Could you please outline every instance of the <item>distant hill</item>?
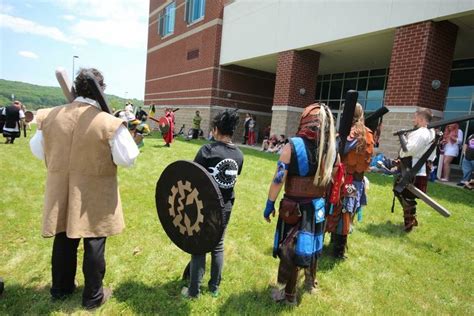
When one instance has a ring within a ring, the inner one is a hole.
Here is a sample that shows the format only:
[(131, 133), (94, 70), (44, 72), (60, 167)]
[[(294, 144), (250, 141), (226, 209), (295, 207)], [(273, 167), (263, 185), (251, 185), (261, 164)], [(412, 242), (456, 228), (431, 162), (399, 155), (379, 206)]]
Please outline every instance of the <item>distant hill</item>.
[[(16, 100), (20, 100), (29, 109), (35, 110), (41, 108), (46, 108), (67, 103), (61, 89), (58, 87), (40, 86), (22, 82), (0, 79), (0, 106), (11, 105), (11, 95), (14, 94)], [(119, 109), (124, 107), (125, 103), (128, 101), (132, 102), (135, 106), (143, 106), (143, 101), (136, 99), (126, 99), (113, 95), (106, 94), (106, 96), (111, 108)]]

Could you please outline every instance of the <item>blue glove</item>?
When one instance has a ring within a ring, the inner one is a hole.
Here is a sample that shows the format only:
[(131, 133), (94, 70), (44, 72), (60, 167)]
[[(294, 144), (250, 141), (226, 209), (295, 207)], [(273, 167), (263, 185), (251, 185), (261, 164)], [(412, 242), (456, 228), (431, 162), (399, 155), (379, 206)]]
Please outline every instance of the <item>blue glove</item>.
[(270, 199), (267, 199), (266, 206), (264, 212), (264, 218), (269, 218), (269, 217), (274, 210), (275, 201), (271, 201)]

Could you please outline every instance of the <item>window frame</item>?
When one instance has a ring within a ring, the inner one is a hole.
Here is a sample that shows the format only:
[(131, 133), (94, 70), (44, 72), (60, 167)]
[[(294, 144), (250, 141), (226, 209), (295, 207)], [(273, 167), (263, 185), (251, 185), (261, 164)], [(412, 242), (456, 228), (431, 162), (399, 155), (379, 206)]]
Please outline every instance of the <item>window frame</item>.
[[(176, 21), (176, 1), (172, 1), (167, 5), (161, 11), (158, 16), (158, 31), (159, 35), (163, 38), (173, 35), (174, 33)], [(172, 27), (171, 29), (170, 25), (171, 23)]]
[[(190, 26), (201, 21), (205, 18), (206, 8), (206, 0), (185, 0), (185, 10), (184, 19), (188, 27), (189, 26)], [(202, 14), (198, 17), (194, 19), (193, 15), (195, 8), (195, 6), (197, 2), (199, 2), (201, 6), (200, 14)]]

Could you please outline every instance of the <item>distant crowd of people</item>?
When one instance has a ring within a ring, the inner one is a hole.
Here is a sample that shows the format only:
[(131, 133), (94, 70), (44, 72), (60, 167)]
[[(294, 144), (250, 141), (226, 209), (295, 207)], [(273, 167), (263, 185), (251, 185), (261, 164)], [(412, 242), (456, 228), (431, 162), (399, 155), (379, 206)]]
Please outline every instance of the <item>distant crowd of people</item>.
[[(457, 122), (446, 126), (443, 132), (443, 137), (437, 149), (436, 157), (430, 173), (430, 180), (433, 181), (437, 180), (441, 182), (449, 182), (451, 179), (451, 166), (458, 157), (462, 154), (461, 162), (462, 176), (461, 180), (456, 185), (470, 189), (474, 189), (473, 170), (474, 172), (474, 134), (469, 135), (463, 144), (464, 135)], [(382, 153), (373, 157), (370, 167), (372, 171), (390, 174), (395, 173), (397, 168), (390, 164), (390, 160)]]
[(281, 154), (281, 151), (284, 146), (289, 142), (288, 138), (284, 135), (282, 134), (278, 136), (274, 134), (267, 139), (264, 139), (262, 145), (261, 150), (266, 152), (273, 153)]

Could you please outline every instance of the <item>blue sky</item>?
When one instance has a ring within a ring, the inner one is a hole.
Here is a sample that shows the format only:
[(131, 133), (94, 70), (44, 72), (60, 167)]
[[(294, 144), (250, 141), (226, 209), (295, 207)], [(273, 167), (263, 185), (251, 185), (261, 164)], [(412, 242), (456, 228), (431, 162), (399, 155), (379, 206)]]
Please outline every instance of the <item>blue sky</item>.
[(106, 92), (123, 97), (143, 99), (146, 61), (146, 47), (149, 0), (0, 0), (0, 78), (50, 86), (58, 86), (54, 73), (55, 69), (60, 66), (64, 67), (70, 76), (72, 72), (72, 55), (80, 56), (75, 61), (75, 71), (80, 67), (95, 67), (103, 72), (107, 86)]

